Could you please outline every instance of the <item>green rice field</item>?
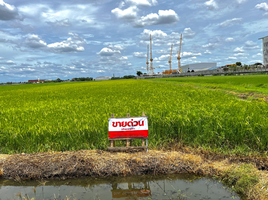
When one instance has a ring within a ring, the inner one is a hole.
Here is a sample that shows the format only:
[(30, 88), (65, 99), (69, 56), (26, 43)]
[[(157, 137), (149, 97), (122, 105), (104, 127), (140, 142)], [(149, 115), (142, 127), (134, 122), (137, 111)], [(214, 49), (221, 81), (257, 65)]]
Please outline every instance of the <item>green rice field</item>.
[(154, 81), (159, 81), (175, 83), (182, 85), (188, 85), (202, 87), (217, 89), (221, 89), (233, 91), (244, 92), (256, 92), (261, 93), (268, 94), (268, 76), (266, 75), (242, 75), (240, 76), (217, 76), (195, 77), (188, 77), (170, 78), (154, 79)]
[(158, 79), (150, 80), (124, 80), (93, 82), (80, 82), (0, 86), (0, 153), (29, 153), (49, 151), (59, 151), (89, 149), (108, 149), (108, 119), (113, 112), (116, 117), (126, 117), (128, 112), (132, 116), (141, 116), (143, 111), (148, 116), (149, 124), (149, 148), (157, 148), (173, 143), (179, 142), (188, 146), (201, 147), (218, 152), (238, 153), (245, 154), (257, 152), (264, 153), (268, 151), (268, 101), (243, 99), (224, 91), (249, 92), (256, 92), (266, 96), (268, 92), (267, 84), (268, 76), (262, 75), (253, 76), (199, 77)]

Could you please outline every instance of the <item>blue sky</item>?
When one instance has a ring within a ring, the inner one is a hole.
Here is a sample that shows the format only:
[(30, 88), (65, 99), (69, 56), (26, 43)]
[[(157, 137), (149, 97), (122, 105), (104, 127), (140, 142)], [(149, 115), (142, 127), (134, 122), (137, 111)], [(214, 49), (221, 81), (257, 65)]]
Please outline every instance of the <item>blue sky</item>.
[(253, 64), (257, 62), (262, 62), (262, 40), (257, 39), (268, 35), (268, 3), (263, 0), (168, 0), (69, 0), (62, 1), (42, 0), (0, 0), (0, 82), (15, 81), (23, 81), (40, 78), (54, 79), (58, 78), (67, 79), (78, 77), (119, 76), (134, 74), (138, 71), (146, 72), (146, 63), (147, 47), (150, 33), (153, 39), (153, 49), (154, 67), (158, 67), (154, 72), (160, 72), (169, 68), (168, 60), (172, 43), (174, 45), (173, 50), (172, 64), (173, 68), (177, 67), (176, 53), (179, 48), (180, 33), (183, 34), (182, 56), (181, 65), (202, 62), (217, 62), (218, 66), (239, 62), (246, 64)]

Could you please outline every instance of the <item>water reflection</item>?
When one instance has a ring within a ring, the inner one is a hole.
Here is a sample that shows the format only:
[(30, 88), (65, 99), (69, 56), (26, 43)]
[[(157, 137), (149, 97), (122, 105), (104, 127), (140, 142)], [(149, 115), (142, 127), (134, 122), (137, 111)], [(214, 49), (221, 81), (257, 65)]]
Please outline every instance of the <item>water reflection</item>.
[(217, 199), (221, 200), (232, 199), (242, 199), (241, 197), (231, 192), (223, 185), (217, 181), (210, 179), (184, 174), (173, 175), (147, 176), (120, 177), (98, 178), (86, 178), (62, 180), (32, 181), (20, 182), (16, 182), (8, 180), (0, 180), (0, 200), (11, 199), (21, 199), (22, 197), (35, 198), (36, 200), (51, 199), (66, 199), (70, 200), (74, 199), (78, 200), (89, 199), (96, 199), (100, 200), (113, 199), (157, 199), (161, 200), (166, 199), (194, 200), (207, 199)]
[(143, 186), (144, 187), (140, 187), (140, 184), (134, 183), (132, 182), (131, 184), (129, 181), (128, 186), (128, 188), (126, 189), (121, 189), (118, 183), (112, 183), (112, 188), (111, 193), (112, 191), (112, 196), (114, 199), (119, 198), (125, 198), (130, 196), (135, 197), (147, 197), (151, 196), (151, 192), (149, 184), (149, 182), (142, 182)]

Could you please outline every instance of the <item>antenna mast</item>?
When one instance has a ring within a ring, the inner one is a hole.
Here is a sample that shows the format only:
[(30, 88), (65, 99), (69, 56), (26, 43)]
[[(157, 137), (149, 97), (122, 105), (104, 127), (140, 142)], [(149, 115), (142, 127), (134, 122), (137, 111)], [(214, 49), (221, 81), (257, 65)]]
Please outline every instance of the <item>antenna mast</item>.
[(171, 64), (172, 60), (171, 62), (172, 57), (173, 43), (171, 46), (171, 50), (169, 60), (169, 74), (173, 73), (172, 72), (172, 69)]
[(178, 54), (177, 61), (178, 59), (178, 72), (181, 73), (182, 73), (181, 64), (181, 60), (180, 62), (181, 58), (181, 52), (182, 38), (182, 33), (180, 39), (180, 44)]
[(149, 74), (149, 43), (147, 46), (147, 63), (146, 61), (147, 67), (147, 74)]
[(151, 73), (154, 74), (153, 62), (152, 53), (152, 42), (151, 33), (150, 35), (150, 60), (151, 64), (150, 69)]

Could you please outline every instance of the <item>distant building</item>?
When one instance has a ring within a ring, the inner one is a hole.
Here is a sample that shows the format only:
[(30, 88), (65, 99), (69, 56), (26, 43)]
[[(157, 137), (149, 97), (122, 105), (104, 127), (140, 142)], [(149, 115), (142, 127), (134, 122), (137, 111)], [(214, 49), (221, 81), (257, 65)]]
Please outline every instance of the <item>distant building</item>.
[(263, 65), (266, 67), (268, 67), (268, 36), (264, 37), (258, 39), (261, 39), (263, 40)]
[(96, 76), (95, 81), (97, 81), (110, 80), (112, 78), (110, 77), (100, 76), (102, 77), (97, 77)]
[(37, 79), (35, 80), (28, 80), (28, 82), (36, 83), (39, 82), (39, 83), (42, 82), (47, 81), (47, 79)]
[(190, 64), (181, 66), (182, 71), (183, 73), (194, 70), (195, 72), (198, 71), (208, 70), (212, 69), (216, 69), (217, 67), (217, 63), (193, 63), (195, 64)]

